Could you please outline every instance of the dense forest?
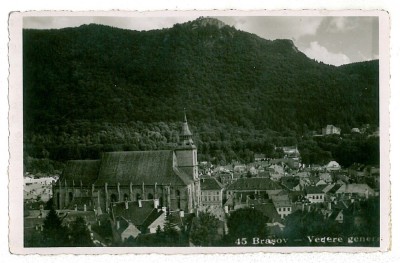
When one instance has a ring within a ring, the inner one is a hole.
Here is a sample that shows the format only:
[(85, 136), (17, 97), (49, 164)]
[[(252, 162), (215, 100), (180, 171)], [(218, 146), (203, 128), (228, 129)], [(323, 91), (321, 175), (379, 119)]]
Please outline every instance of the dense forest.
[[(311, 135), (330, 123), (341, 128), (343, 133), (350, 133), (351, 128), (368, 124), (372, 131), (379, 125), (379, 60), (355, 63), (338, 67), (324, 64), (310, 59), (298, 50), (290, 40), (278, 40), (270, 41), (209, 19), (200, 18), (183, 24), (176, 24), (172, 28), (139, 32), (94, 24), (55, 30), (40, 30), (24, 29), (23, 34), (24, 149), (26, 170), (32, 170), (33, 159), (43, 159), (61, 162), (70, 159), (98, 158), (101, 151), (128, 150), (146, 150), (172, 148), (176, 142), (184, 107), (200, 154), (200, 159), (221, 163), (237, 160), (250, 162), (254, 153), (274, 154), (274, 146), (297, 145), (305, 155), (308, 163), (322, 163), (330, 159), (344, 159), (346, 163), (361, 162), (377, 164), (379, 160), (379, 139), (360, 136), (355, 138), (313, 139)], [(344, 145), (356, 154), (342, 153), (339, 145)], [(337, 140), (334, 144), (328, 140)]]

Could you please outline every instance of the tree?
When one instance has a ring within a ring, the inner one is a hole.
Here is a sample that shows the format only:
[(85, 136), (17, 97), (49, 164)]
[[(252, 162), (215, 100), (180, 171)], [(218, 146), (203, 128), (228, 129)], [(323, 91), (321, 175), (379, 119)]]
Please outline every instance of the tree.
[(317, 210), (313, 210), (309, 212), (305, 211), (298, 210), (287, 216), (285, 220), (285, 225), (286, 225), (284, 233), (286, 237), (287, 237), (291, 240), (298, 239), (303, 239), (304, 242), (307, 242), (304, 239), (307, 235), (320, 235), (326, 233), (328, 228), (324, 219), (323, 215)]
[(88, 247), (93, 246), (93, 243), (91, 238), (90, 231), (88, 230), (86, 222), (84, 218), (79, 216), (75, 220), (71, 225), (69, 230), (70, 236), (70, 242), (71, 246), (78, 247)]
[(176, 244), (175, 243), (179, 240), (179, 234), (177, 228), (176, 230), (176, 225), (171, 222), (171, 215), (168, 215), (166, 218), (163, 229), (163, 238), (166, 245)]
[(62, 221), (57, 214), (53, 206), (51, 206), (49, 212), (44, 221), (43, 232), (43, 244), (44, 246), (57, 247), (66, 246), (67, 244), (68, 239), (67, 235), (65, 235), (67, 228), (62, 225)]
[(190, 238), (193, 243), (198, 246), (210, 246), (215, 244), (216, 239), (217, 235), (218, 223), (218, 219), (208, 211), (198, 213), (198, 217), (193, 220), (192, 226), (190, 234)]
[(228, 242), (232, 242), (239, 238), (250, 238), (259, 236), (259, 237), (263, 236), (266, 232), (266, 225), (268, 218), (261, 212), (255, 209), (251, 208), (241, 208), (231, 213), (230, 217), (228, 219), (227, 224), (229, 232)]

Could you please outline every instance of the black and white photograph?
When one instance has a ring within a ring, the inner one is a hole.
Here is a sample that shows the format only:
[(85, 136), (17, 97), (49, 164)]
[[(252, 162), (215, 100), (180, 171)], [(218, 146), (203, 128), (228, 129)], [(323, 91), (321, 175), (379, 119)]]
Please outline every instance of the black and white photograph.
[(318, 251), (380, 251), (389, 248), (389, 212), (388, 126), (385, 122), (388, 114), (387, 54), (382, 54), (382, 46), (389, 37), (381, 30), (387, 18), (383, 12), (280, 13), (254, 12), (197, 12), (131, 13), (107, 12), (97, 13), (29, 12), (20, 14), (21, 73), (22, 148), (18, 189), (10, 189), (20, 202), (21, 249), (66, 248), (72, 254), (75, 248), (122, 249), (139, 253), (147, 248), (177, 248), (181, 252), (219, 248), (223, 251)]

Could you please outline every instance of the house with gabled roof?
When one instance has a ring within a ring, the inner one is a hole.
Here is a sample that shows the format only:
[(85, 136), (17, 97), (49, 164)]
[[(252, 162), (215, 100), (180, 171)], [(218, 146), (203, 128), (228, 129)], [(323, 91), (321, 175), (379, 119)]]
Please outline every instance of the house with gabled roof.
[(331, 220), (335, 221), (339, 223), (343, 223), (344, 219), (344, 217), (343, 210), (341, 209), (334, 209), (334, 210), (329, 213), (331, 214), (328, 214), (328, 218)]
[(323, 203), (325, 200), (325, 194), (322, 189), (326, 187), (324, 185), (322, 186), (309, 186), (304, 189), (306, 195), (305, 197), (312, 203)]
[(277, 196), (273, 196), (272, 199), (273, 204), (276, 210), (283, 220), (287, 215), (288, 215), (292, 213), (292, 204), (290, 200), (288, 195), (281, 195)]
[(123, 217), (119, 217), (116, 226), (116, 230), (122, 242), (123, 242), (129, 239), (130, 238), (136, 238), (141, 232), (135, 225), (124, 218)]
[(325, 167), (327, 171), (337, 171), (341, 169), (341, 166), (335, 161), (330, 161)]
[(203, 206), (218, 206), (222, 207), (223, 195), (223, 188), (222, 184), (212, 177), (207, 177), (205, 176), (200, 179), (201, 195), (201, 202)]
[(269, 196), (277, 194), (282, 191), (282, 187), (277, 183), (268, 178), (261, 178), (257, 177), (255, 178), (241, 178), (229, 185), (226, 189), (227, 200), (231, 196), (235, 196), (235, 198), (239, 198), (244, 199), (245, 196), (249, 196), (251, 200), (258, 196), (262, 198), (269, 198)]
[(301, 188), (300, 181), (299, 177), (293, 176), (285, 176), (287, 177), (282, 177), (281, 181), (281, 185), (285, 188), (291, 191), (300, 191)]
[(366, 184), (344, 184), (336, 191), (336, 195), (347, 196), (355, 196), (364, 198), (368, 198), (374, 196), (375, 196), (375, 190), (374, 190)]

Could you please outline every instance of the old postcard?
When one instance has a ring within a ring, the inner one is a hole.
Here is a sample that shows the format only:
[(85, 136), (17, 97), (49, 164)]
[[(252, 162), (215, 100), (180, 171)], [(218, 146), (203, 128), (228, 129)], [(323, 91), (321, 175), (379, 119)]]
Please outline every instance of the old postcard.
[(309, 11), (121, 12), (38, 12), (12, 13), (9, 20), (10, 36), (10, 186), (10, 250), (15, 254), (190, 253), (299, 252), (368, 252), (389, 250), (390, 240), (389, 123), (389, 15), (382, 11)]

